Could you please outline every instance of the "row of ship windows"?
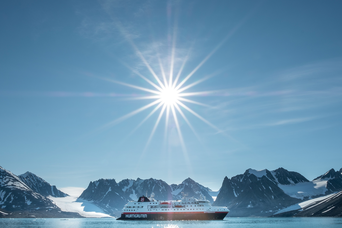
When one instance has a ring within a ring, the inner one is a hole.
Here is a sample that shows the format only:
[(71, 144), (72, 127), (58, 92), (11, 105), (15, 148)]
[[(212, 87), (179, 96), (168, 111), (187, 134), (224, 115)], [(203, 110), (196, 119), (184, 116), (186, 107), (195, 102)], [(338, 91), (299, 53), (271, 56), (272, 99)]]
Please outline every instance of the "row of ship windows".
[[(204, 203), (208, 203), (204, 201), (199, 201), (197, 202), (181, 202), (181, 204), (195, 204)], [(150, 202), (150, 204), (159, 204), (156, 202)], [(136, 203), (133, 204), (136, 205)], [(138, 203), (139, 205), (141, 204), (139, 203)]]
[(198, 204), (203, 203), (207, 203), (209, 202), (202, 201), (199, 201), (195, 202), (181, 202), (181, 204)]
[[(193, 210), (203, 210), (203, 208), (199, 208), (201, 209), (173, 209), (172, 210), (176, 211), (180, 211)], [(171, 209), (160, 209), (162, 211), (170, 211)], [(129, 210), (125, 209), (124, 211), (137, 211), (135, 210)], [(157, 211), (159, 209), (154, 209), (153, 211)], [(152, 211), (151, 209), (148, 209), (148, 211)]]
[(143, 208), (143, 206), (126, 206), (126, 208)]
[[(168, 211), (172, 210), (176, 211), (177, 210), (177, 211), (181, 210), (185, 211), (183, 210), (204, 210), (201, 208), (198, 209), (161, 209), (161, 211)], [(150, 208), (148, 211), (152, 211)], [(152, 210), (155, 211), (159, 209), (157, 209)]]
[[(151, 208), (170, 208), (173, 206), (169, 205), (167, 206), (151, 206)], [(181, 207), (191, 207), (193, 206), (194, 207), (203, 207), (203, 205), (188, 205), (184, 206)], [(175, 205), (174, 206), (175, 208)]]
[[(150, 201), (150, 204), (159, 204), (157, 203), (151, 203)], [(136, 205), (136, 203), (133, 204)], [(138, 203), (139, 205), (141, 204), (139, 203)]]
[[(182, 204), (199, 204), (201, 202), (182, 202)], [(202, 203), (203, 203), (203, 202), (202, 201)], [(204, 203), (205, 203), (205, 202), (204, 201)]]
[[(163, 208), (163, 207), (166, 208), (171, 208), (171, 206), (161, 206), (161, 207), (159, 206), (151, 206), (151, 208)], [(124, 208), (143, 208), (143, 206), (127, 206)], [(194, 205), (194, 207), (203, 207), (203, 205), (197, 205), (199, 206)], [(192, 207), (192, 205), (189, 206)]]
[[(171, 205), (165, 206), (161, 206), (157, 205), (159, 206), (151, 206), (151, 208), (156, 208), (163, 207), (168, 208), (166, 207), (171, 207)], [(126, 206), (126, 208), (143, 208), (143, 206)], [(203, 207), (203, 205), (186, 205), (186, 207), (193, 207), (191, 206), (196, 207)]]

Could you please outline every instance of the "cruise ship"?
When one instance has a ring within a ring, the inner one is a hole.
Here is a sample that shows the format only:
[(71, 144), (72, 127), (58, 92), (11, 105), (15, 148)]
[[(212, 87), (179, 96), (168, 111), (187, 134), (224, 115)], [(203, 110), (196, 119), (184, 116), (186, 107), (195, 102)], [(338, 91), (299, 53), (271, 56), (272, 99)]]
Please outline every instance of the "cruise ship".
[(118, 220), (223, 220), (225, 216), (229, 213), (229, 209), (226, 207), (211, 206), (210, 202), (207, 200), (198, 200), (194, 198), (185, 198), (181, 200), (159, 201), (144, 196), (140, 196), (137, 202), (132, 201), (127, 203), (124, 207), (122, 211), (121, 217), (118, 218)]

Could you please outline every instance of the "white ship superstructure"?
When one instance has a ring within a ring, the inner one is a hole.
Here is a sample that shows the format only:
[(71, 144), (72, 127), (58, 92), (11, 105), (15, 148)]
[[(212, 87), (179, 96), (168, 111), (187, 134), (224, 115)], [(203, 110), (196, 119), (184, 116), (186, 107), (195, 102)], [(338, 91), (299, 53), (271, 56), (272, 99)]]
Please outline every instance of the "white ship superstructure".
[(186, 198), (182, 200), (159, 201), (142, 196), (137, 202), (128, 202), (123, 208), (121, 217), (118, 219), (135, 219), (158, 220), (212, 220), (223, 219), (229, 212), (228, 208), (224, 207), (212, 206), (208, 200), (198, 200), (194, 198)]

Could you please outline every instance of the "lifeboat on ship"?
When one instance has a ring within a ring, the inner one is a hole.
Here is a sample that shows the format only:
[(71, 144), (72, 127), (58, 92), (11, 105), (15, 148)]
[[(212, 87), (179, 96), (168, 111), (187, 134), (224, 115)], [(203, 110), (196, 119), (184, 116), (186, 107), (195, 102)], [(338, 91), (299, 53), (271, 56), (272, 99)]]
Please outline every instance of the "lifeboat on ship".
[(174, 205), (175, 208), (183, 208), (185, 206), (181, 205)]
[(172, 203), (168, 202), (162, 202), (159, 204), (166, 205), (170, 205)]

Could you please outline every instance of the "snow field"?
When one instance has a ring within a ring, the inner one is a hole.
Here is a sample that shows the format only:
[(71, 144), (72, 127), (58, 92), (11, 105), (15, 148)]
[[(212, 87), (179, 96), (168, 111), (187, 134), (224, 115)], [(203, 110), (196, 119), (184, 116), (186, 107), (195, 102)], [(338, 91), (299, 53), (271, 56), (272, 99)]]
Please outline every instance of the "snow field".
[(49, 196), (48, 198), (54, 202), (62, 211), (69, 212), (74, 212), (78, 213), (82, 216), (87, 217), (97, 218), (104, 217), (111, 217), (102, 210), (91, 202), (84, 200), (78, 200), (76, 199), (80, 196), (84, 189), (82, 188), (68, 187), (70, 188), (61, 188), (61, 192), (62, 191), (70, 195), (66, 197), (53, 197)]

